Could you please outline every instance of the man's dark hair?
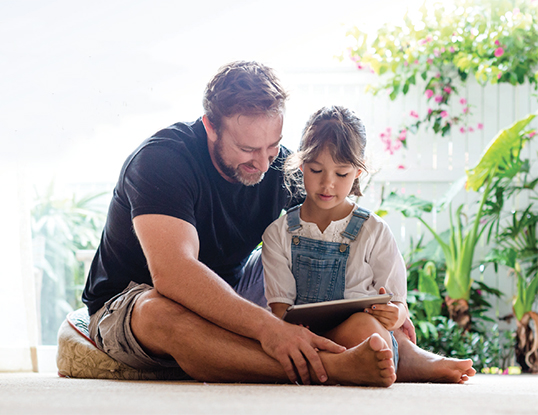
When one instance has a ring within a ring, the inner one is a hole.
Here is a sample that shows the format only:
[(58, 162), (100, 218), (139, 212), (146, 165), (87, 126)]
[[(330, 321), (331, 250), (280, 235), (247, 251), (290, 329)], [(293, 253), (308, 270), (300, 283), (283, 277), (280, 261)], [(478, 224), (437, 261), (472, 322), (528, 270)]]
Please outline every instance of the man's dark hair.
[(223, 117), (229, 117), (237, 114), (246, 115), (260, 115), (284, 111), (285, 103), (288, 96), (272, 69), (258, 62), (236, 61), (221, 67), (218, 72), (208, 84), (204, 94), (203, 105), (206, 116), (215, 130), (220, 133)]

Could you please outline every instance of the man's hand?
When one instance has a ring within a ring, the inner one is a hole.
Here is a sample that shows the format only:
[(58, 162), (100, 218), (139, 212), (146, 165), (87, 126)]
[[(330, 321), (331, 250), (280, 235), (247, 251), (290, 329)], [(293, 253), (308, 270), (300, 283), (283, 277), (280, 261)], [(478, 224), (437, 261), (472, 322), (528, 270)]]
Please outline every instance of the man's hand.
[(311, 379), (309, 365), (311, 366), (314, 373), (318, 380), (323, 383), (327, 380), (327, 374), (318, 354), (318, 350), (328, 351), (334, 353), (340, 353), (346, 350), (346, 348), (313, 333), (304, 327), (284, 322), (276, 319), (274, 328), (266, 330), (260, 342), (264, 351), (270, 356), (280, 362), (291, 382), (296, 383), (300, 377), (303, 384), (307, 385), (311, 383)]

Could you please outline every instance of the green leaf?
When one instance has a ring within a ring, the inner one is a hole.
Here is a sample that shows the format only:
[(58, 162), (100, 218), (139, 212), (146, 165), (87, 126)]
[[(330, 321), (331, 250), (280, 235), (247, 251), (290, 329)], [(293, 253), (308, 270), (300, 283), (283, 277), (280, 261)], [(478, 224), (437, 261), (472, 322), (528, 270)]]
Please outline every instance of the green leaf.
[(460, 191), (464, 188), (467, 178), (466, 176), (462, 176), (462, 177), (454, 182), (448, 190), (441, 199), (439, 199), (435, 205), (437, 211), (443, 211), (447, 206)]
[(392, 191), (381, 203), (380, 209), (389, 211), (392, 210), (400, 211), (405, 217), (420, 217), (425, 212), (432, 212), (432, 203), (428, 201), (418, 198), (413, 195), (409, 196), (402, 196)]
[(419, 274), (418, 287), (419, 291), (434, 297), (436, 299), (425, 301), (423, 301), (424, 308), (428, 319), (430, 322), (432, 318), (441, 314), (441, 309), (442, 301), (436, 279), (436, 268), (433, 262), (429, 261), (424, 266), (424, 268), (419, 270)]
[(487, 262), (494, 262), (511, 268), (515, 268), (516, 264), (517, 256), (517, 251), (512, 248), (494, 248), (490, 253), (486, 255), (485, 260)]
[(508, 128), (500, 131), (491, 141), (486, 148), (476, 166), (466, 170), (467, 178), (467, 183), (466, 188), (476, 191), (483, 185), (488, 176), (498, 173), (501, 168), (510, 169), (510, 160), (507, 160), (507, 155), (513, 154), (514, 150), (520, 148), (522, 141), (521, 133), (526, 126), (536, 117), (536, 114), (532, 114), (518, 121), (517, 121)]

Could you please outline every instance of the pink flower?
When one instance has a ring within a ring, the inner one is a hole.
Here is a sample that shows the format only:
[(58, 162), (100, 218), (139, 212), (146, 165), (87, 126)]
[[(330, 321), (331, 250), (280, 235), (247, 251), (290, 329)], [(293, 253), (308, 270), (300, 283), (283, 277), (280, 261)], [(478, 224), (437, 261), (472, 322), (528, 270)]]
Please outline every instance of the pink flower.
[(537, 134), (536, 131), (533, 131), (529, 133), (529, 138), (532, 138), (533, 137)]
[(408, 66), (409, 64), (406, 60), (404, 63), (404, 66)]
[(434, 111), (430, 108), (429, 107), (427, 111), (429, 115)]
[(435, 76), (436, 78), (440, 78), (441, 76), (440, 72), (439, 74), (438, 72)]
[(410, 116), (415, 118), (419, 118), (419, 114), (415, 111), (413, 109), (410, 113)]
[(448, 112), (446, 111), (442, 111), (440, 114), (442, 118), (444, 118), (448, 117)]
[(454, 53), (455, 51), (455, 49), (452, 45), (449, 50), (450, 50), (451, 53)]
[(469, 111), (469, 107), (464, 107), (463, 109), (463, 113), (468, 113)]
[(460, 130), (461, 133), (465, 133), (466, 131), (467, 130), (463, 127), (461, 127)]
[(500, 41), (499, 40), (495, 40), (494, 44), (495, 42), (495, 45), (499, 46), (500, 45)]
[(477, 126), (478, 129), (481, 130), (483, 129), (484, 125), (482, 123), (478, 123)]
[(452, 91), (451, 87), (447, 86), (443, 88), (444, 92), (447, 92), (445, 93), (450, 94)]
[(434, 53), (435, 57), (439, 57), (440, 56), (440, 52), (439, 49), (435, 48), (437, 49), (434, 49)]
[(407, 132), (406, 129), (402, 129), (404, 130), (401, 130), (399, 136), (397, 137), (399, 141), (404, 141), (406, 140), (406, 136)]
[(498, 73), (497, 76), (498, 79), (500, 79), (502, 75), (501, 73)]
[(504, 49), (501, 47), (500, 47), (496, 49), (494, 53), (495, 57), (501, 57), (504, 53)]
[(401, 141), (395, 141), (393, 146), (392, 147), (392, 148), (394, 151), (399, 150), (402, 146), (402, 145)]
[(431, 65), (433, 63), (433, 59), (429, 58), (427, 59), (427, 63)]
[(439, 103), (443, 101), (443, 99), (442, 95), (436, 95), (434, 99), (436, 103)]
[(474, 129), (471, 127), (469, 127), (468, 130), (470, 132), (474, 132)]
[(415, 60), (414, 63), (417, 64), (419, 63), (419, 60)]
[(398, 165), (397, 169), (403, 170), (404, 168), (405, 170), (405, 166), (403, 165)]
[(433, 39), (431, 35), (429, 35), (425, 38), (420, 40), (419, 43), (419, 44), (423, 45), (424, 44), (432, 41)]
[(425, 96), (426, 94), (427, 99), (430, 99), (434, 94), (433, 90), (429, 89), (425, 91)]
[(442, 54), (443, 53), (444, 53), (446, 49), (443, 47), (441, 49)]
[(461, 105), (465, 105), (467, 102), (468, 101), (464, 98), (462, 98), (461, 97), (460, 102)]

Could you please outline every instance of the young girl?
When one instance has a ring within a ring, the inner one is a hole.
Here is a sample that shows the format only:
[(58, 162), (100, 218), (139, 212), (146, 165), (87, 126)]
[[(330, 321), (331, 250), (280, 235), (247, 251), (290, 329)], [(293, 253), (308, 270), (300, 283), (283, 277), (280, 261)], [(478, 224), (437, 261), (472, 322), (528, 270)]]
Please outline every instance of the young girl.
[[(359, 178), (366, 170), (364, 155), (366, 143), (365, 129), (360, 119), (351, 110), (341, 107), (325, 107), (313, 114), (305, 128), (298, 152), (286, 161), (286, 181), (289, 188), (296, 187), (307, 196), (302, 205), (291, 209), (267, 228), (263, 236), (262, 258), (265, 276), (266, 296), (273, 313), (281, 317), (290, 305), (359, 297), (380, 293), (390, 292), (394, 295), (389, 303), (375, 305), (361, 313), (357, 313), (324, 335), (337, 343), (349, 348), (358, 345), (375, 333), (379, 334), (393, 351), (394, 367), (398, 368), (398, 344), (393, 333), (407, 320), (406, 293), (406, 267), (395, 240), (387, 224), (374, 213), (360, 207), (347, 198), (351, 195), (361, 196)], [(475, 373), (471, 360), (445, 359), (419, 349), (404, 336), (398, 335), (398, 341), (406, 343), (400, 349), (401, 358), (408, 360), (400, 380), (415, 381), (445, 381), (462, 383)]]

